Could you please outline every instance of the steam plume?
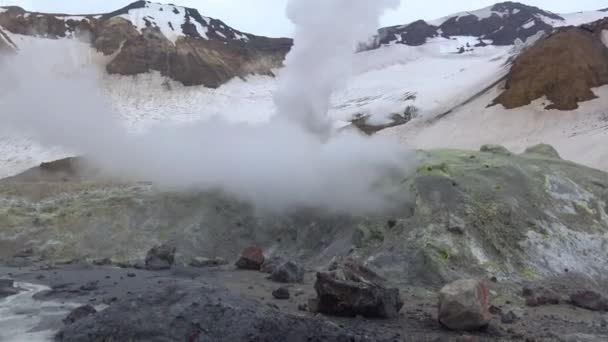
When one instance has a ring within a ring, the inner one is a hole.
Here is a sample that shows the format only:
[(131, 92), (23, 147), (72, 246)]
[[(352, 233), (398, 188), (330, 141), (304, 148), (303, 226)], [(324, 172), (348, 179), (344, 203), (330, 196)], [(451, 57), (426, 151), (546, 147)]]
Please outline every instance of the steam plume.
[[(262, 125), (236, 124), (215, 120), (185, 125), (162, 125), (138, 134), (129, 134), (103, 95), (101, 71), (81, 63), (82, 44), (74, 42), (67, 59), (65, 47), (53, 41), (44, 41), (29, 47), (23, 47), (19, 55), (0, 66), (0, 108), (0, 122), (23, 134), (31, 135), (44, 145), (60, 146), (88, 156), (115, 175), (141, 180), (148, 180), (173, 190), (221, 190), (266, 209), (283, 210), (299, 207), (320, 207), (342, 212), (369, 212), (387, 208), (395, 198), (397, 187), (390, 181), (394, 175), (402, 177), (408, 165), (407, 152), (379, 138), (367, 138), (353, 132), (329, 136), (330, 124), (326, 114), (330, 96), (348, 77), (352, 53), (358, 42), (366, 39), (376, 29), (378, 17), (391, 1), (343, 0), (294, 0), (289, 3), (289, 15), (297, 25), (296, 44), (281, 75), (280, 88), (276, 95), (277, 114), (275, 119)], [(321, 34), (329, 25), (330, 18), (338, 20), (342, 29)], [(319, 12), (322, 18), (314, 19)]]

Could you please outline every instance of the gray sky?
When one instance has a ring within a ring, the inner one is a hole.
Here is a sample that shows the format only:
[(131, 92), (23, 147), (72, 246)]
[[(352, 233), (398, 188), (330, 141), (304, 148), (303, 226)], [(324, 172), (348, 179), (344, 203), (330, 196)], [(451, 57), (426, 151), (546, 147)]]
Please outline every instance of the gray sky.
[[(284, 13), (285, 5), (288, 0), (171, 0), (159, 2), (169, 2), (179, 5), (197, 8), (203, 15), (218, 18), (237, 29), (256, 34), (274, 36), (287, 36), (291, 34), (292, 27)], [(387, 14), (383, 20), (383, 26), (402, 24), (419, 19), (434, 19), (457, 12), (478, 9), (495, 3), (500, 0), (403, 0), (400, 9)], [(30, 10), (45, 12), (56, 12), (78, 14), (108, 12), (124, 6), (133, 1), (127, 0), (0, 0), (0, 5), (17, 5)], [(521, 2), (540, 7), (547, 10), (558, 13), (566, 13), (587, 10), (594, 10), (608, 7), (608, 0), (522, 0)]]

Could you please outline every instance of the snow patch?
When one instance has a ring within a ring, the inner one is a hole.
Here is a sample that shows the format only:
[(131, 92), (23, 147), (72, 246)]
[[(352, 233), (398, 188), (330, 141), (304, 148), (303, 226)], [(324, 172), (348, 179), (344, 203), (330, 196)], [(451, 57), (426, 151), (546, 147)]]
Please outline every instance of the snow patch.
[(608, 48), (608, 30), (602, 30), (601, 37), (602, 41), (607, 48)]
[(522, 25), (522, 28), (527, 29), (529, 29), (535, 26), (535, 24), (536, 24), (534, 20), (531, 20), (526, 23)]

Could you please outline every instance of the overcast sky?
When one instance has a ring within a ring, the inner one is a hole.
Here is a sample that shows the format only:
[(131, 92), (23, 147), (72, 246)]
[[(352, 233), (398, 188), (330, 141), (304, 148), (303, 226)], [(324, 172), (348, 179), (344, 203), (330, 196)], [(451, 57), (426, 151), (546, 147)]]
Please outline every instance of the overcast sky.
[[(237, 29), (255, 34), (273, 36), (289, 36), (293, 28), (284, 14), (285, 5), (288, 0), (172, 0), (163, 2), (169, 2), (179, 5), (197, 8), (203, 15), (218, 18)], [(457, 12), (478, 9), (498, 2), (498, 0), (403, 0), (400, 9), (387, 14), (383, 20), (383, 26), (403, 24), (419, 19), (434, 19)], [(133, 2), (132, 0), (0, 0), (0, 5), (17, 5), (33, 11), (78, 14), (98, 13), (112, 11)], [(604, 0), (523, 0), (522, 2), (539, 7), (557, 13), (566, 13), (587, 10), (594, 10), (608, 7), (608, 1)]]

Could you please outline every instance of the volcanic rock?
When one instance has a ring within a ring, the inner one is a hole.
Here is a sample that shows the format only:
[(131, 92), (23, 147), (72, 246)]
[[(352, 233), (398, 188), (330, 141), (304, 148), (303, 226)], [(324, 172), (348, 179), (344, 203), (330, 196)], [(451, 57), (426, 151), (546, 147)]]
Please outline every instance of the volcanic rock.
[(398, 288), (386, 288), (386, 281), (367, 267), (349, 258), (339, 266), (337, 270), (326, 273), (321, 272), (317, 273), (314, 287), (317, 295), (314, 305), (309, 304), (315, 311), (330, 315), (353, 317), (360, 316), (372, 318), (395, 318), (403, 305)]
[(63, 320), (64, 324), (68, 325), (91, 315), (93, 315), (98, 312), (97, 311), (93, 306), (89, 305), (85, 305), (79, 307), (75, 309)]
[(489, 311), (489, 291), (487, 285), (484, 281), (470, 279), (468, 280), (460, 280), (447, 285), (440, 290), (439, 295), (438, 319), (441, 324), (449, 329), (470, 331), (471, 330), (477, 330), (486, 327), (489, 323), (491, 319), (491, 315)]
[(579, 103), (597, 98), (591, 89), (608, 83), (608, 49), (601, 40), (603, 30), (608, 29), (608, 18), (600, 21), (581, 27), (568, 27), (561, 29), (523, 52), (514, 62), (506, 80), (505, 91), (493, 101), (509, 109), (527, 105), (533, 101), (544, 96), (551, 102), (546, 109), (572, 110), (578, 108)]
[(272, 292), (272, 296), (276, 299), (283, 300), (289, 299), (290, 298), (290, 294), (288, 288), (286, 287), (280, 287)]
[(170, 269), (173, 265), (175, 261), (175, 257), (176, 247), (169, 244), (163, 244), (158, 246), (153, 247), (147, 254), (145, 260), (145, 268), (149, 270), (165, 270)]
[(235, 264), (237, 268), (241, 269), (252, 270), (259, 270), (264, 262), (265, 258), (262, 250), (258, 247), (254, 246), (250, 246), (243, 250), (240, 257)]

